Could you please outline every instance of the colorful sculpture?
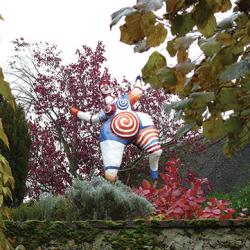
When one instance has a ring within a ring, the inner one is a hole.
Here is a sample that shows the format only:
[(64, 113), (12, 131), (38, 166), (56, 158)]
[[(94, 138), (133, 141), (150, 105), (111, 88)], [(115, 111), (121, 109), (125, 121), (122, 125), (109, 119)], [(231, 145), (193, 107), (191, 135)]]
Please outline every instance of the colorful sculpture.
[(152, 119), (148, 114), (141, 112), (136, 112), (132, 110), (133, 107), (141, 97), (143, 93), (143, 84), (140, 77), (137, 77), (135, 87), (129, 93), (116, 98), (113, 94), (107, 82), (100, 82), (100, 90), (104, 96), (106, 105), (104, 109), (101, 109), (98, 113), (93, 115), (89, 112), (84, 112), (75, 108), (71, 108), (71, 113), (80, 119), (91, 123), (104, 122), (102, 126), (101, 126), (99, 139), (104, 166), (105, 174), (106, 179), (114, 183), (117, 178), (117, 174), (121, 164), (125, 146), (131, 143), (136, 145), (143, 150), (145, 150), (149, 155), (149, 162), (152, 181), (156, 182), (158, 177), (158, 162), (162, 151), (157, 130), (154, 125)]

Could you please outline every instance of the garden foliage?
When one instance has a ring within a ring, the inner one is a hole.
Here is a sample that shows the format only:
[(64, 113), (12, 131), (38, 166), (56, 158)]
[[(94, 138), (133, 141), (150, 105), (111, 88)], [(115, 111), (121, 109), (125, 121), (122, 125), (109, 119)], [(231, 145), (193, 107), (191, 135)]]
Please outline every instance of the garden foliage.
[(250, 183), (244, 187), (236, 191), (231, 195), (231, 199), (233, 207), (239, 211), (241, 211), (246, 214), (250, 216)]
[(174, 219), (218, 218), (222, 220), (227, 219), (231, 219), (236, 212), (236, 210), (231, 207), (229, 201), (223, 199), (219, 200), (213, 197), (207, 200), (206, 196), (210, 189), (209, 181), (205, 178), (198, 178), (194, 173), (190, 172), (186, 178), (181, 177), (179, 173), (180, 162), (176, 159), (168, 161), (163, 173), (160, 174), (163, 184), (158, 188), (153, 187), (147, 180), (143, 180), (142, 186), (134, 190), (136, 193), (141, 195), (151, 202), (154, 207), (154, 214), (159, 217), (167, 220)]
[[(8, 162), (2, 154), (0, 151), (0, 250), (11, 249), (11, 246), (9, 242), (6, 238), (3, 232), (4, 226), (3, 220), (3, 216), (9, 216), (8, 212), (4, 206), (4, 198), (12, 198), (11, 190), (14, 189), (14, 179), (12, 175), (11, 169)], [(4, 76), (2, 70), (2, 68), (0, 68), (0, 95), (3, 96), (10, 106), (14, 109), (15, 109), (15, 100), (11, 92), (10, 88), (9, 83), (4, 80)], [(2, 122), (0, 116), (0, 139), (9, 149), (9, 143), (8, 138), (5, 133), (4, 131)], [(0, 19), (4, 19), (1, 16), (0, 14)]]
[(65, 196), (55, 196), (45, 193), (41, 196), (39, 201), (32, 201), (28, 203), (25, 203), (18, 207), (13, 209), (13, 220), (23, 221), (32, 219), (41, 220), (65, 220), (67, 221), (93, 219), (101, 219), (105, 220), (109, 219), (116, 220), (141, 218), (149, 216), (153, 210), (151, 203), (144, 198), (136, 194), (128, 187), (117, 181), (115, 185), (108, 182), (103, 177), (93, 177), (91, 181), (83, 180), (74, 180), (72, 187), (67, 188)]
[(5, 157), (8, 161), (11, 168), (12, 172), (15, 182), (15, 188), (12, 193), (12, 201), (8, 200), (6, 204), (8, 206), (17, 206), (21, 204), (26, 193), (26, 183), (28, 172), (28, 165), (29, 153), (31, 144), (31, 140), (30, 135), (28, 131), (28, 124), (25, 115), (24, 109), (19, 104), (14, 111), (2, 97), (0, 98), (0, 116), (2, 119), (4, 130), (8, 138), (9, 144), (9, 148), (2, 142), (0, 142), (0, 151)]
[[(140, 48), (139, 52), (143, 52), (163, 44), (166, 49), (167, 57), (161, 52), (153, 51), (142, 70), (143, 80), (155, 88), (163, 88), (166, 92), (179, 95), (182, 100), (176, 103), (166, 106), (166, 110), (175, 109), (184, 121), (184, 125), (176, 135), (181, 136), (188, 131), (202, 127), (204, 136), (212, 141), (225, 137), (224, 151), (225, 155), (230, 156), (237, 150), (245, 146), (250, 138), (250, 54), (250, 9), (249, 0), (237, 0), (234, 9), (231, 0), (183, 0), (179, 1), (173, 0), (165, 0), (166, 10), (161, 18), (149, 9), (147, 11), (133, 10), (125, 19), (125, 23), (120, 28), (122, 42)], [(219, 14), (230, 11), (225, 18), (219, 21)], [(169, 57), (175, 58), (176, 64), (168, 62)], [(230, 111), (230, 116), (223, 116), (226, 111)], [(193, 53), (189, 51), (196, 51), (195, 59)]]

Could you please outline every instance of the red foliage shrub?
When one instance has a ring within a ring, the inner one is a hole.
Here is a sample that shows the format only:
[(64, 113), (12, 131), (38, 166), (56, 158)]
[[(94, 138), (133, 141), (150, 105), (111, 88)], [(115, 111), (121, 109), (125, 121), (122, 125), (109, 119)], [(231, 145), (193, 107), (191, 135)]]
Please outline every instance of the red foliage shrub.
[(146, 180), (143, 181), (141, 186), (137, 189), (134, 189), (134, 192), (145, 197), (147, 199), (152, 203), (155, 209), (155, 215), (161, 215), (165, 220), (176, 219), (184, 219), (207, 218), (218, 218), (222, 220), (232, 218), (236, 211), (229, 207), (231, 202), (223, 200), (218, 200), (215, 198), (211, 198), (208, 202), (206, 198), (206, 191), (210, 190), (210, 186), (208, 180), (205, 178), (197, 178), (199, 177), (190, 171), (185, 179), (179, 173), (180, 161), (176, 159), (173, 159), (168, 161), (165, 168), (165, 172), (160, 174), (163, 184), (160, 188), (156, 188), (150, 184), (150, 182)]

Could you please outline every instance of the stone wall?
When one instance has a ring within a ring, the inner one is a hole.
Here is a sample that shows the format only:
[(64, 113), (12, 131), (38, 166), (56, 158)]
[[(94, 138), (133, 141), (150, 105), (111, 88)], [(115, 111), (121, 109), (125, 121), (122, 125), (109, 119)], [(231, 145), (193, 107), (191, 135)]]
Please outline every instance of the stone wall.
[(13, 241), (16, 246), (22, 244), (18, 249), (35, 250), (55, 250), (59, 249), (64, 250), (113, 250), (141, 250), (146, 249), (159, 250), (163, 249), (170, 250), (207, 250), (211, 249), (226, 250), (234, 250), (238, 249), (245, 250), (250, 250), (250, 220), (234, 220), (220, 221), (216, 220), (166, 221), (152, 221), (138, 220), (136, 221), (122, 221), (118, 222), (108, 221), (86, 221), (70, 222), (28, 221), (22, 223), (6, 221), (6, 233)]
[[(208, 146), (208, 148), (203, 152), (197, 153), (192, 153), (191, 149), (183, 150), (182, 146), (180, 149), (176, 148), (176, 152), (177, 151), (182, 163), (181, 170), (183, 172), (184, 176), (188, 169), (191, 169), (202, 177), (207, 177), (210, 183), (211, 183), (212, 189), (221, 192), (229, 193), (233, 192), (238, 189), (243, 187), (250, 182), (250, 143), (243, 149), (237, 152), (230, 158), (226, 158), (223, 153), (223, 142), (221, 142), (216, 144)], [(162, 159), (160, 166), (164, 166), (164, 163), (172, 156), (164, 155), (164, 153)]]

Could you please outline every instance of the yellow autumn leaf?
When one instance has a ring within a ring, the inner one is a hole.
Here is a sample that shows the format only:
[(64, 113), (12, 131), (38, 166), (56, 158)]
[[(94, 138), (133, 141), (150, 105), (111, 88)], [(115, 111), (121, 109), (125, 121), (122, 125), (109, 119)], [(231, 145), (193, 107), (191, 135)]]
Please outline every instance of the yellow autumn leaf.
[(120, 40), (122, 42), (131, 45), (136, 43), (144, 38), (144, 34), (141, 28), (141, 14), (137, 12), (133, 14), (126, 17), (125, 20), (126, 21), (124, 25), (120, 26), (121, 35)]
[(180, 48), (177, 53), (177, 62), (180, 63), (184, 63), (188, 61), (188, 53), (186, 49), (184, 48)]
[(155, 14), (154, 16), (153, 12), (150, 12), (146, 13), (142, 15), (141, 14), (140, 27), (143, 32), (145, 36), (149, 36), (150, 34), (154, 32), (156, 19)]
[(4, 80), (4, 76), (1, 67), (0, 70), (0, 95), (2, 95), (11, 106), (14, 110), (16, 106), (14, 97), (11, 92), (11, 90), (9, 84), (9, 83)]
[(149, 35), (147, 39), (147, 46), (150, 47), (156, 47), (158, 46), (165, 41), (167, 34), (167, 30), (165, 29), (163, 24), (160, 23), (156, 25), (153, 30)]
[(0, 154), (0, 173), (4, 174), (2, 175), (12, 176), (11, 168), (10, 167), (8, 162), (2, 154)]
[(230, 10), (232, 6), (232, 4), (230, 0), (216, 0), (217, 4), (218, 2), (218, 7), (216, 11), (217, 13), (217, 11), (224, 12)]
[(177, 79), (177, 83), (172, 92), (173, 93), (179, 94), (184, 88), (184, 86), (186, 79), (186, 75), (183, 71), (177, 70), (175, 70), (175, 75)]
[(9, 142), (7, 137), (4, 131), (1, 119), (0, 117), (0, 138), (9, 149)]
[(2, 207), (3, 203), (3, 196), (4, 195), (0, 194), (0, 207)]
[(173, 12), (173, 14), (181, 8), (185, 1), (186, 0), (170, 0), (166, 1), (166, 4), (167, 12), (172, 14)]

